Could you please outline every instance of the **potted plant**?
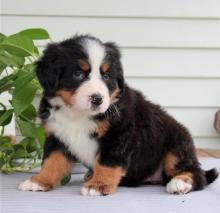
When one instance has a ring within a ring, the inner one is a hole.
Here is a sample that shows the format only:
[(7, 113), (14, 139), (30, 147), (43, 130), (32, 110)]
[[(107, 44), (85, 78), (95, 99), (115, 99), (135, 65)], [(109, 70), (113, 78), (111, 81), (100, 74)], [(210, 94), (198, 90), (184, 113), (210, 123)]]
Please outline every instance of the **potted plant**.
[[(43, 129), (37, 119), (37, 113), (35, 107), (32, 103), (37, 93), (41, 93), (41, 88), (36, 79), (34, 70), (36, 61), (39, 57), (39, 51), (35, 43), (35, 40), (40, 40), (49, 39), (49, 35), (47, 31), (43, 29), (26, 29), (15, 34), (7, 36), (0, 33), (0, 94), (8, 92), (10, 95), (9, 106), (6, 106), (0, 98), (0, 171), (7, 173), (15, 171), (26, 171), (40, 165), (38, 160), (42, 155), (43, 145), (45, 137)], [(5, 128), (13, 119), (15, 120), (16, 128), (21, 134), (21, 140), (15, 143), (14, 137), (5, 135)]]

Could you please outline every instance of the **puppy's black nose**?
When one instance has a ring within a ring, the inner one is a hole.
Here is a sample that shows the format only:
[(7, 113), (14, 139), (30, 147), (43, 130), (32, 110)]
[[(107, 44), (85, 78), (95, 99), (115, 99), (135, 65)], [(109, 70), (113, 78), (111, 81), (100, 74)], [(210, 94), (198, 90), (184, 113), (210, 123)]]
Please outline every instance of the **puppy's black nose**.
[(92, 105), (96, 107), (102, 104), (103, 102), (103, 97), (99, 94), (92, 94), (91, 97), (91, 101)]

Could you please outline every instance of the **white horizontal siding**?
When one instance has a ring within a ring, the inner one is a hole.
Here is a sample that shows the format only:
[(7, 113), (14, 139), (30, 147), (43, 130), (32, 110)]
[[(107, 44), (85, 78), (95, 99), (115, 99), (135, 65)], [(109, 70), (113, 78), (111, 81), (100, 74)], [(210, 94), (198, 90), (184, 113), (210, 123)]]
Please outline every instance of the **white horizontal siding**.
[[(105, 41), (114, 41), (122, 48), (122, 59), (126, 80), (132, 87), (139, 89), (151, 100), (164, 106), (169, 113), (190, 129), (197, 146), (202, 147), (220, 147), (220, 140), (213, 126), (215, 113), (220, 106), (220, 19), (220, 0), (186, 0), (182, 1), (176, 0), (131, 0), (115, 0), (109, 1), (97, 0), (89, 1), (83, 0), (79, 1), (67, 0), (58, 1), (52, 0), (23, 0), (16, 4), (14, 0), (2, 0), (1, 21), (2, 33), (10, 34), (29, 27), (42, 27), (48, 30), (53, 41), (59, 41), (77, 33), (81, 34), (90, 33)], [(39, 46), (44, 47), (46, 42), (39, 42)]]
[(197, 138), (218, 137), (218, 136), (214, 128), (213, 121), (217, 109), (213, 108), (186, 108), (188, 109), (180, 108), (167, 108), (167, 111), (172, 115), (180, 122), (191, 130), (192, 135)]
[(165, 106), (169, 106), (176, 107), (180, 106), (187, 107), (220, 107), (220, 94), (219, 90), (220, 86), (220, 79), (191, 79), (175, 78), (171, 79), (167, 78), (162, 79), (158, 78), (146, 78), (132, 78), (127, 79), (128, 83), (135, 88), (139, 89), (145, 93), (150, 99)]
[(147, 77), (173, 77), (196, 78), (220, 78), (220, 50), (207, 49), (209, 50), (204, 49), (200, 50), (196, 49), (146, 49), (138, 49), (134, 48), (130, 49), (126, 48), (122, 50), (124, 68), (126, 71), (126, 75), (130, 77), (144, 76)]
[(142, 19), (120, 18), (75, 17), (53, 17), (31, 16), (9, 16), (7, 15), (2, 17), (2, 29), (8, 34), (18, 31), (24, 28), (30, 28), (34, 26), (46, 28), (51, 34), (52, 40), (57, 41), (71, 36), (77, 33), (90, 33), (106, 41), (111, 40), (117, 42), (120, 46), (127, 47), (179, 47), (216, 48), (220, 48), (220, 24), (219, 20), (185, 19)]
[(217, 138), (213, 138), (207, 137), (209, 138), (194, 138), (194, 143), (196, 146), (197, 147), (201, 148), (205, 148), (209, 147), (207, 148), (219, 149), (220, 145), (219, 147), (219, 137)]
[(186, 17), (205, 18), (203, 17), (212, 18), (220, 17), (220, 4), (219, 0), (165, 0), (167, 1), (161, 0), (112, 0), (108, 1), (104, 0), (94, 0), (90, 1), (86, 0), (82, 0), (78, 1), (74, 0), (64, 0), (60, 1), (54, 0), (23, 0), (16, 4), (14, 0), (2, 0), (3, 14), (22, 14), (36, 15), (73, 16), (113, 16), (124, 17), (122, 16), (131, 17)]

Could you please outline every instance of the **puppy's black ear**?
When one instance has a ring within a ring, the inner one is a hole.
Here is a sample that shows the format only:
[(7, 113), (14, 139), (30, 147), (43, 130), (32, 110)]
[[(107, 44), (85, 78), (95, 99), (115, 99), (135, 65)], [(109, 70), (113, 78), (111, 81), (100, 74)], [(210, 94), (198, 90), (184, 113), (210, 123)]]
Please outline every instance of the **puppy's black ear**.
[(39, 107), (39, 111), (38, 112), (39, 118), (43, 121), (47, 120), (49, 118), (50, 114), (50, 108), (52, 107), (48, 101), (44, 96), (41, 100)]
[(59, 78), (62, 71), (62, 62), (63, 54), (62, 47), (59, 46), (59, 44), (50, 44), (46, 49), (43, 54), (42, 58), (37, 62), (36, 67), (36, 74), (42, 87), (43, 87), (45, 96), (50, 97), (54, 96), (58, 88), (59, 84)]
[(121, 54), (118, 47), (115, 43), (110, 42), (106, 42), (105, 45), (107, 52), (107, 60), (110, 60), (112, 64), (114, 70), (116, 70), (117, 74), (117, 80), (118, 86), (120, 90), (120, 94), (119, 94), (121, 97), (124, 92), (124, 88), (125, 86), (124, 79), (123, 70), (121, 62)]

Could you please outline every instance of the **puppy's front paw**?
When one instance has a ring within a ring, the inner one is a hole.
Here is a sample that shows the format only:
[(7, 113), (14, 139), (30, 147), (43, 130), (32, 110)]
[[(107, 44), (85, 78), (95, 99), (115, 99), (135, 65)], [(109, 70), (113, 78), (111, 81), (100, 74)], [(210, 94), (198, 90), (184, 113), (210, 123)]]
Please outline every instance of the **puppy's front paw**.
[(115, 190), (116, 188), (117, 187), (110, 184), (98, 182), (93, 182), (89, 181), (87, 182), (86, 182), (83, 186), (81, 190), (81, 194), (84, 196), (94, 196), (107, 195), (112, 194)]
[(37, 183), (34, 182), (29, 179), (25, 180), (25, 181), (20, 183), (18, 187), (19, 190), (24, 191), (46, 191), (46, 188)]

